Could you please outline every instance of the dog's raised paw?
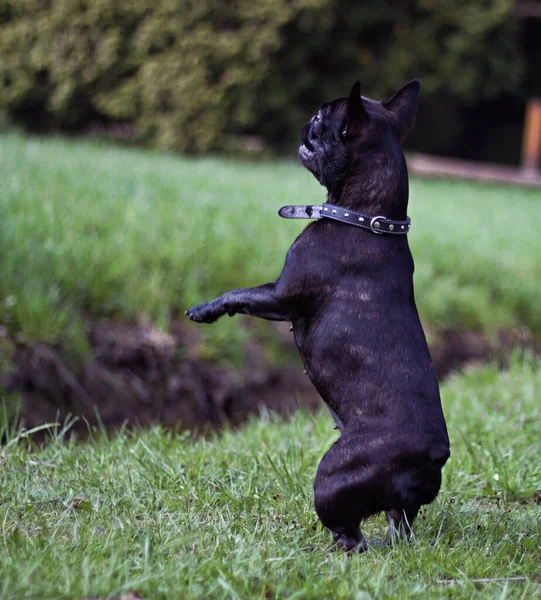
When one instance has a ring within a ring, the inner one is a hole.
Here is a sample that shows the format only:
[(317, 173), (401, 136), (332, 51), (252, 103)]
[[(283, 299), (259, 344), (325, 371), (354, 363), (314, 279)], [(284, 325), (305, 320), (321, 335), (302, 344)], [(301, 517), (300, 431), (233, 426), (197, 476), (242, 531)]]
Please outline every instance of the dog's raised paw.
[(212, 303), (207, 303), (194, 306), (185, 311), (185, 315), (193, 321), (200, 323), (213, 323), (223, 314), (215, 309)]

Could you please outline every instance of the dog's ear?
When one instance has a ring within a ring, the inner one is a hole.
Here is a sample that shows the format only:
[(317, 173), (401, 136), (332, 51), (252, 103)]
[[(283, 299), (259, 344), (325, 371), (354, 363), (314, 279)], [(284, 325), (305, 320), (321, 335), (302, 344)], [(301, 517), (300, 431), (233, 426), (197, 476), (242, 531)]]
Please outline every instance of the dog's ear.
[(421, 85), (419, 80), (412, 80), (399, 89), (390, 100), (382, 102), (382, 105), (388, 110), (393, 113), (398, 123), (401, 141), (403, 141), (413, 126), (418, 106), (420, 93)]
[(367, 120), (368, 117), (361, 97), (361, 88), (360, 83), (358, 80), (353, 86), (347, 100), (346, 115), (341, 130), (341, 136), (344, 138), (351, 137), (358, 132), (363, 123)]

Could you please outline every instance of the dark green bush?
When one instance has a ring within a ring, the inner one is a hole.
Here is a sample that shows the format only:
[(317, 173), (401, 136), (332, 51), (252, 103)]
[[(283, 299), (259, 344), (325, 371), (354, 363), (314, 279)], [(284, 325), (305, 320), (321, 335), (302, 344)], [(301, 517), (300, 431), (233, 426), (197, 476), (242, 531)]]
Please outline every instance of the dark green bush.
[[(277, 122), (284, 129), (279, 132), (298, 130), (299, 118), (328, 98), (346, 94), (356, 77), (360, 79), (368, 95), (378, 98), (391, 94), (407, 80), (416, 77), (423, 81), (423, 113), (433, 120), (433, 111), (444, 116), (435, 131), (432, 123), (428, 124), (422, 140), (424, 145), (430, 145), (432, 135), (443, 141), (455, 137), (462, 118), (461, 109), (497, 98), (503, 93), (519, 95), (523, 70), (519, 24), (512, 16), (512, 3), (508, 0), (414, 0), (382, 2), (375, 0), (354, 3), (347, 0), (335, 0), (315, 15), (303, 14), (285, 26), (285, 41), (271, 61), (271, 75), (265, 80), (262, 107), (270, 112), (259, 126), (270, 138)], [(291, 105), (287, 115), (278, 115), (288, 99)]]
[(56, 127), (83, 127), (94, 119), (132, 124), (139, 135), (156, 147), (189, 151), (203, 151), (221, 146), (227, 131), (243, 131), (257, 121), (258, 112), (254, 97), (268, 73), (271, 59), (283, 43), (281, 30), (304, 10), (313, 10), (324, 4), (324, 0), (274, 0), (265, 2), (209, 0), (158, 0), (154, 2), (147, 0), (56, 0), (52, 2), (36, 0), (3, 1), (0, 11), (0, 82), (0, 105), (14, 116), (30, 124), (37, 121)]
[(0, 111), (32, 128), (85, 129), (94, 124), (126, 124), (137, 138), (159, 148), (198, 152), (226, 147), (230, 135), (258, 133), (277, 146), (295, 134), (306, 115), (323, 100), (345, 91), (359, 77), (370, 95), (386, 95), (410, 77), (422, 77), (426, 99), (444, 97), (456, 103), (473, 103), (505, 93), (519, 93), (523, 68), (511, 0), (407, 0), (351, 2), (344, 0), (125, 0), (0, 0)]

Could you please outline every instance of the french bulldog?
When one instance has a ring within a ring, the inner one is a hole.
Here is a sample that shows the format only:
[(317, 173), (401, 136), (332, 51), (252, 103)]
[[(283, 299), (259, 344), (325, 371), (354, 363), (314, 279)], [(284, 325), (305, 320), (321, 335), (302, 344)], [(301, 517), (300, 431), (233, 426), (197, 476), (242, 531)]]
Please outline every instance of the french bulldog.
[[(359, 525), (370, 516), (385, 510), (389, 527), (384, 542), (411, 538), (411, 526), (421, 506), (434, 501), (441, 487), (441, 471), (450, 455), (449, 441), (435, 372), (414, 299), (413, 277), (414, 264), (407, 240), (408, 173), (401, 145), (414, 124), (421, 87), (416, 79), (403, 86), (386, 102), (363, 97), (357, 81), (349, 95), (324, 104), (301, 130), (300, 161), (327, 190), (327, 201), (316, 209), (319, 216), (334, 214), (336, 218), (319, 218), (305, 228), (288, 251), (280, 277), (273, 283), (230, 291), (216, 299), (186, 310), (187, 316), (195, 322), (211, 323), (224, 315), (246, 314), (270, 320), (289, 321), (307, 373), (328, 407), (341, 434), (322, 459), (316, 473), (314, 488), (315, 509), (322, 523), (332, 532), (334, 546), (349, 551), (364, 551), (369, 547)], [(313, 207), (306, 207), (307, 216), (313, 216)]]

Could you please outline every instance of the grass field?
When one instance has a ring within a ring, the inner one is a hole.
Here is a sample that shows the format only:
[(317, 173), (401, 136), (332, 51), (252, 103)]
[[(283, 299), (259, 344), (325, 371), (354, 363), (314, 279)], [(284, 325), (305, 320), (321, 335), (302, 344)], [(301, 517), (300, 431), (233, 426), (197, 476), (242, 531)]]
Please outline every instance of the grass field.
[[(3, 171), (0, 201), (0, 322), (23, 340), (53, 342), (64, 338), (78, 352), (84, 353), (84, 319), (90, 316), (108, 316), (131, 320), (148, 320), (163, 326), (189, 306), (235, 287), (260, 284), (278, 277), (288, 246), (306, 223), (281, 220), (275, 212), (286, 203), (316, 203), (324, 200), (324, 193), (309, 173), (294, 163), (251, 164), (208, 158), (195, 160), (95, 143), (29, 138), (12, 134), (0, 136), (0, 162)], [(410, 213), (413, 223), (410, 239), (416, 262), (417, 299), (423, 320), (434, 331), (446, 326), (457, 326), (493, 332), (499, 327), (523, 325), (536, 334), (541, 334), (541, 237), (537, 229), (541, 218), (541, 191), (457, 182), (413, 180)], [(212, 327), (198, 329), (209, 340), (201, 352), (225, 360), (238, 360), (239, 341), (247, 334), (236, 320), (224, 319)]]
[[(351, 556), (327, 551), (331, 537), (316, 521), (311, 490), (317, 463), (336, 436), (328, 414), (298, 414), (287, 424), (266, 414), (238, 432), (227, 432), (194, 442), (189, 435), (156, 429), (110, 435), (92, 430), (88, 444), (70, 439), (69, 423), (53, 428), (51, 441), (43, 447), (33, 442), (34, 435), (5, 430), (0, 455), (0, 598), (109, 598), (133, 590), (147, 600), (157, 598), (541, 598), (541, 505), (532, 499), (541, 486), (541, 364), (515, 361), (507, 372), (487, 368), (449, 379), (442, 391), (453, 449), (439, 499), (418, 518), (414, 543)], [(14, 134), (0, 136), (0, 322), (21, 342), (65, 342), (81, 357), (86, 353), (85, 321), (100, 316), (155, 323), (162, 328), (189, 306), (234, 287), (263, 283), (278, 277), (289, 244), (306, 223), (280, 220), (275, 212), (285, 203), (321, 203), (324, 192), (307, 172), (292, 162), (253, 164), (209, 158), (195, 160), (89, 142), (29, 138)], [(416, 262), (416, 295), (423, 321), (435, 332), (450, 325), (494, 333), (500, 327), (524, 326), (541, 336), (541, 235), (541, 192), (458, 182), (412, 180), (411, 188), (412, 248)], [(239, 362), (241, 343), (250, 333), (233, 319), (223, 319), (212, 327), (197, 329), (208, 341), (200, 347), (201, 354), (217, 360)], [(371, 537), (383, 535), (383, 519), (371, 519), (366, 528)], [(0, 337), (0, 372), (4, 360)]]
[[(70, 440), (69, 427), (57, 427), (45, 448), (32, 443), (32, 437), (9, 432), (0, 456), (0, 598), (111, 598), (133, 590), (146, 599), (267, 598), (429, 599), (434, 598), (541, 598), (541, 505), (531, 498), (541, 486), (541, 456), (540, 424), (541, 364), (515, 362), (505, 374), (486, 368), (449, 380), (442, 389), (453, 454), (444, 471), (443, 489), (436, 502), (425, 508), (417, 521), (413, 543), (387, 548), (371, 548), (366, 554), (349, 556), (328, 551), (330, 536), (317, 521), (312, 502), (312, 485), (318, 461), (336, 437), (329, 415), (299, 413), (287, 424), (266, 414), (238, 432), (226, 432), (194, 443), (187, 432), (176, 434), (159, 428), (133, 433), (121, 431), (112, 437), (93, 431), (88, 444)], [(380, 516), (369, 521), (365, 529), (370, 536), (382, 536), (385, 524)]]

